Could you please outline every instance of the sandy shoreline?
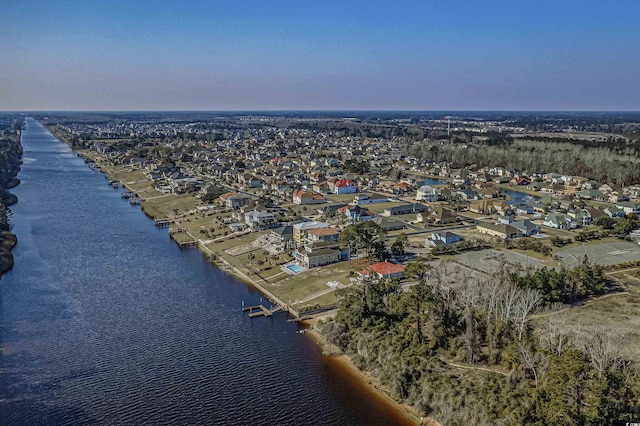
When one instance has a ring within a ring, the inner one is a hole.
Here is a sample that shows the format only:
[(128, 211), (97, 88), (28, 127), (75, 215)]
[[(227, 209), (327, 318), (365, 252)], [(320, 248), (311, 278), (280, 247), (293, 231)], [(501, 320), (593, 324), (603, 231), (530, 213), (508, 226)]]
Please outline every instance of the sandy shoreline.
[[(386, 388), (378, 382), (378, 380), (369, 373), (358, 368), (347, 355), (342, 354), (340, 355), (323, 355), (333, 363), (338, 364), (338, 369), (345, 373), (349, 376), (351, 380), (364, 389), (368, 397), (377, 403), (386, 405), (388, 410), (392, 412), (403, 424), (437, 426), (441, 425), (430, 417), (423, 417), (408, 405), (399, 403), (390, 396)], [(315, 324), (321, 318), (316, 318), (306, 321), (300, 322), (307, 327), (306, 332), (322, 349), (327, 343), (326, 339), (314, 328)]]

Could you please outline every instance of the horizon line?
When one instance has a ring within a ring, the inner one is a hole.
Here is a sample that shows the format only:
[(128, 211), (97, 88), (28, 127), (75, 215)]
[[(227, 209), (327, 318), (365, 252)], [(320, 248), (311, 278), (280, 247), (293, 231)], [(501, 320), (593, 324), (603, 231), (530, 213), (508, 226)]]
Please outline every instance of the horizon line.
[(261, 112), (276, 113), (280, 112), (284, 113), (299, 112), (345, 112), (390, 113), (438, 113), (445, 112), (468, 113), (580, 113), (640, 113), (640, 110), (608, 109), (593, 109), (589, 110), (573, 109), (560, 109), (556, 110), (548, 109), (507, 109), (503, 110), (499, 109), (156, 109), (124, 109), (82, 110), (78, 109), (24, 110), (6, 110), (0, 109), (0, 113), (15, 113), (19, 114), (24, 113), (124, 113), (141, 112), (164, 113), (250, 113)]

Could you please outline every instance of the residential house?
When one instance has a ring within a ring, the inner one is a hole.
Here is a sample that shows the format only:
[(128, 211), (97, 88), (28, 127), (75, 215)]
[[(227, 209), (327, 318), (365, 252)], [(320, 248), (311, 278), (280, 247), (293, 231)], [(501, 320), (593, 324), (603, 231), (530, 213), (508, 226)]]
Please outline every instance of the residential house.
[(521, 237), (522, 233), (516, 228), (509, 224), (496, 224), (488, 222), (479, 221), (477, 224), (477, 231), (480, 233), (504, 239), (511, 239)]
[(343, 203), (337, 203), (339, 204), (334, 204), (322, 207), (323, 208), (318, 209), (318, 214), (319, 214), (325, 217), (333, 217), (338, 213), (343, 213), (338, 211), (340, 210), (340, 209), (347, 206), (347, 204)]
[(338, 179), (334, 184), (334, 194), (344, 194), (355, 193), (357, 190), (355, 183), (351, 180), (345, 179)]
[(251, 197), (246, 195), (242, 195), (236, 192), (230, 192), (221, 195), (218, 199), (218, 202), (228, 208), (237, 209), (241, 207), (246, 205), (251, 199)]
[(300, 250), (293, 250), (292, 253), (293, 257), (303, 266), (307, 268), (312, 268), (334, 263), (339, 262), (341, 259), (342, 254), (340, 250), (329, 248), (323, 248), (313, 251), (307, 251), (306, 249)]
[(584, 189), (580, 191), (579, 191), (575, 194), (578, 198), (599, 201), (606, 201), (606, 197), (600, 190), (596, 189)]
[(304, 240), (304, 245), (307, 250), (311, 252), (315, 248), (319, 247), (326, 248), (337, 248), (338, 240), (341, 230), (335, 227), (331, 227), (327, 228), (321, 228), (308, 230)]
[(573, 218), (567, 214), (557, 213), (548, 213), (543, 221), (543, 225), (553, 228), (560, 229), (572, 229), (576, 228), (580, 226), (578, 222)]
[(603, 210), (609, 217), (614, 218), (624, 218), (625, 214), (624, 210), (620, 209), (619, 208), (614, 206), (611, 206), (604, 209)]
[(400, 215), (424, 212), (428, 211), (428, 207), (427, 207), (422, 204), (416, 203), (411, 204), (406, 204), (398, 206), (388, 208), (384, 210), (383, 215), (387, 216)]
[(428, 221), (438, 224), (444, 224), (455, 223), (458, 221), (457, 216), (455, 212), (449, 209), (442, 207), (438, 206), (431, 211), (427, 217)]
[(389, 201), (387, 197), (382, 195), (376, 194), (368, 195), (370, 194), (359, 194), (354, 197), (354, 204), (359, 205), (382, 203)]
[(324, 196), (310, 192), (302, 190), (293, 192), (293, 204), (303, 205), (320, 204), (327, 202)]
[(511, 208), (506, 201), (502, 200), (492, 200), (484, 199), (486, 200), (473, 201), (469, 203), (469, 211), (479, 214), (487, 215), (492, 214), (509, 215), (511, 212)]
[(524, 220), (513, 221), (509, 224), (516, 229), (524, 236), (530, 236), (535, 234), (540, 233), (541, 230), (539, 226), (527, 219), (522, 219)]
[(521, 177), (513, 177), (509, 182), (510, 185), (515, 186), (527, 186), (531, 184), (531, 182), (529, 179)]
[(467, 201), (478, 200), (482, 199), (482, 198), (476, 191), (469, 189), (462, 189), (457, 191), (457, 194), (460, 195), (463, 200)]
[(566, 213), (573, 218), (579, 223), (583, 226), (591, 225), (592, 221), (592, 217), (588, 210), (584, 209), (572, 209)]
[(293, 240), (297, 248), (298, 247), (302, 247), (303, 243), (308, 231), (312, 229), (316, 229), (325, 228), (329, 227), (329, 224), (325, 222), (309, 221), (311, 222), (301, 222), (293, 225)]
[(523, 203), (519, 203), (521, 204), (516, 204), (511, 206), (511, 207), (515, 214), (524, 215), (534, 214), (534, 210), (533, 206)]
[(379, 262), (381, 263), (372, 264), (366, 269), (358, 272), (362, 277), (371, 276), (380, 279), (384, 278), (391, 279), (399, 279), (403, 277), (404, 267), (401, 265), (388, 262)]
[(456, 242), (462, 241), (462, 237), (452, 232), (448, 231), (440, 231), (432, 233), (431, 238), (426, 238), (426, 245), (429, 246), (445, 245), (452, 244)]
[(588, 206), (584, 209), (591, 217), (592, 222), (594, 222), (601, 218), (605, 217), (609, 217), (610, 216), (601, 209), (594, 207), (590, 207)]
[(290, 224), (285, 226), (282, 226), (271, 230), (270, 235), (272, 236), (272, 240), (277, 241), (276, 246), (282, 249), (291, 248), (292, 243), (293, 239), (293, 228)]
[(347, 218), (353, 222), (366, 221), (371, 219), (376, 215), (368, 209), (358, 206), (360, 205), (350, 206), (348, 205), (338, 210), (345, 214)]
[(260, 211), (253, 209), (255, 210), (248, 211), (244, 213), (244, 222), (248, 225), (255, 230), (262, 230), (267, 229), (272, 227), (274, 223), (275, 217), (273, 213), (265, 210)]
[(438, 198), (438, 191), (434, 188), (428, 185), (424, 185), (419, 188), (416, 193), (416, 201), (436, 202)]
[(381, 216), (380, 215), (373, 218), (372, 221), (380, 226), (384, 231), (388, 232), (388, 231), (404, 229), (407, 227), (406, 223), (392, 218)]
[(640, 215), (640, 203), (636, 203), (625, 201), (621, 201), (623, 202), (618, 202), (616, 205), (617, 208), (623, 210), (626, 215), (634, 213), (632, 214)]

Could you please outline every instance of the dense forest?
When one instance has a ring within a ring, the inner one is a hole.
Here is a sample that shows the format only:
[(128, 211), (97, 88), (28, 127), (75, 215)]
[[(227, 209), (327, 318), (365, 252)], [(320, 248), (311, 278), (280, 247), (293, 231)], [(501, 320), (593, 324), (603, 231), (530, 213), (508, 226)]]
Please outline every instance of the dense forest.
[(609, 144), (574, 141), (559, 141), (542, 138), (512, 138), (508, 136), (496, 136), (478, 140), (464, 134), (457, 134), (450, 141), (428, 140), (406, 144), (403, 149), (406, 155), (437, 163), (443, 161), (511, 169), (530, 172), (552, 172), (587, 177), (598, 181), (621, 185), (640, 182), (640, 143), (636, 142), (622, 143), (618, 141)]
[(408, 291), (400, 291), (398, 282), (390, 280), (373, 281), (363, 286), (353, 286), (345, 290), (337, 316), (332, 321), (318, 325), (330, 345), (349, 355), (359, 368), (370, 371), (389, 391), (393, 397), (448, 425), (478, 424), (491, 425), (509, 424), (600, 425), (640, 418), (640, 377), (636, 365), (622, 356), (622, 336), (591, 330), (587, 332), (570, 328), (551, 313), (533, 321), (535, 312), (552, 306), (555, 301), (568, 301), (603, 291), (607, 281), (598, 266), (592, 266), (586, 259), (573, 271), (542, 270), (531, 276), (521, 277), (506, 264), (491, 277), (475, 277), (453, 263), (444, 262)]

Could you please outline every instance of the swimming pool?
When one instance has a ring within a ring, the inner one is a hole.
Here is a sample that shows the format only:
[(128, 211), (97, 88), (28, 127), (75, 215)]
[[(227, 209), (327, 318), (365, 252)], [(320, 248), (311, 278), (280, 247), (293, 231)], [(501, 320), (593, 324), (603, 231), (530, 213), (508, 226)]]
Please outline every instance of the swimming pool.
[(298, 273), (303, 271), (303, 268), (299, 266), (294, 264), (295, 265), (289, 265), (285, 267), (295, 273)]

